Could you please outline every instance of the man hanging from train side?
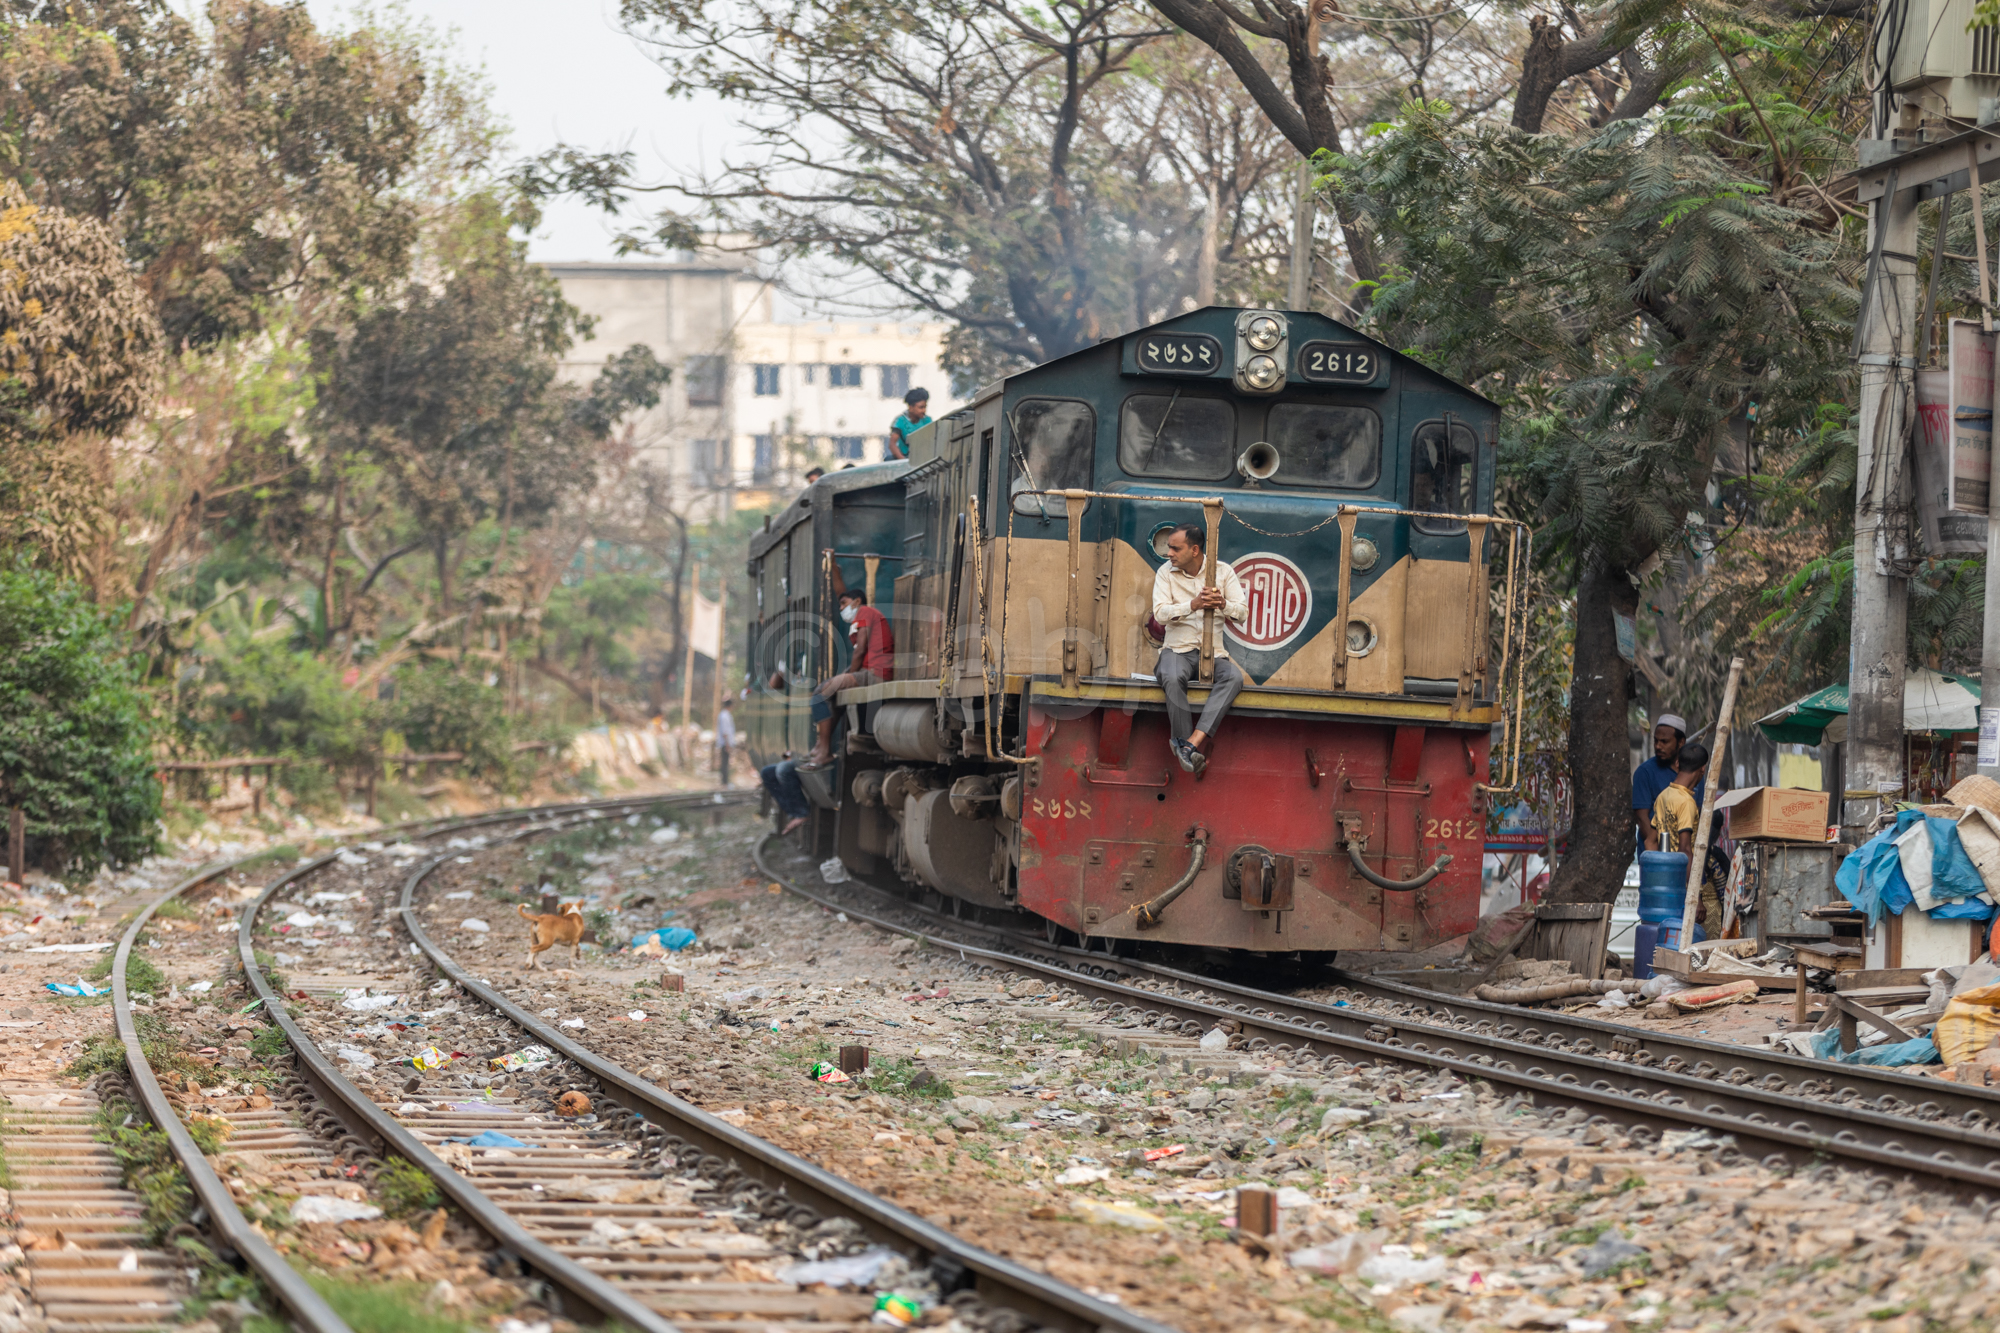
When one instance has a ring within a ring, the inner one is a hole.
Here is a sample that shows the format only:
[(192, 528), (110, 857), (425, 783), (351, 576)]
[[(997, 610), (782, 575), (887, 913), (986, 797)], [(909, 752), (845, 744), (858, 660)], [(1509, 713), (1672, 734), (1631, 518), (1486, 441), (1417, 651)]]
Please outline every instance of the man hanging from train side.
[(1167, 561), (1157, 572), (1153, 593), (1153, 615), (1163, 628), (1162, 647), (1156, 672), (1167, 702), (1174, 756), (1186, 772), (1198, 774), (1207, 766), (1206, 748), (1243, 685), (1243, 677), (1225, 652), (1220, 622), (1216, 626), (1212, 684), (1197, 723), (1186, 692), (1190, 681), (1198, 681), (1203, 627), (1207, 611), (1218, 611), (1220, 620), (1240, 624), (1247, 620), (1248, 602), (1236, 573), (1227, 562), (1216, 561), (1214, 588), (1205, 587), (1206, 529), (1190, 523), (1173, 529), (1167, 539)]
[(832, 585), (837, 597), (842, 621), (846, 624), (850, 647), (849, 670), (822, 682), (813, 692), (810, 713), (816, 729), (815, 748), (802, 767), (811, 772), (832, 762), (833, 698), (843, 690), (887, 682), (893, 678), (894, 635), (886, 616), (867, 604), (863, 591), (846, 587), (837, 562), (832, 565)]

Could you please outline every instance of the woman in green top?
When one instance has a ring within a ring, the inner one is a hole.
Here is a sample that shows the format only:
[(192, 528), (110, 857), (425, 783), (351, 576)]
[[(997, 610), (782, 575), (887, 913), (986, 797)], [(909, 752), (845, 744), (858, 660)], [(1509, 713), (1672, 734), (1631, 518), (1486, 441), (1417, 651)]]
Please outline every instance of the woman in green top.
[(892, 422), (888, 457), (890, 461), (908, 457), (909, 449), (908, 435), (930, 423), (932, 419), (928, 414), (928, 391), (923, 388), (913, 388), (904, 395), (905, 411)]

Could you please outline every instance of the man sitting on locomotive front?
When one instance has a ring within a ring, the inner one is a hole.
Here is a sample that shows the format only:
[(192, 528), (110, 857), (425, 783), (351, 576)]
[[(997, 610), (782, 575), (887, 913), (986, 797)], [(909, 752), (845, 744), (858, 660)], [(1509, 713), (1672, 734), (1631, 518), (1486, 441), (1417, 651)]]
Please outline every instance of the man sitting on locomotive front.
[(1227, 656), (1220, 633), (1214, 639), (1213, 680), (1197, 725), (1187, 695), (1188, 682), (1198, 677), (1203, 623), (1209, 610), (1219, 611), (1224, 620), (1242, 624), (1248, 617), (1248, 601), (1234, 569), (1227, 562), (1216, 561), (1214, 588), (1204, 586), (1206, 530), (1190, 523), (1171, 530), (1167, 540), (1167, 562), (1157, 571), (1153, 593), (1153, 615), (1165, 630), (1156, 673), (1167, 702), (1174, 755), (1185, 771), (1199, 774), (1208, 764), (1203, 750), (1244, 685), (1242, 675)]
[(813, 753), (801, 767), (810, 772), (832, 763), (832, 735), (834, 724), (831, 699), (843, 690), (887, 682), (893, 678), (893, 633), (885, 615), (867, 604), (863, 591), (846, 588), (837, 565), (833, 566), (832, 579), (839, 602), (841, 619), (847, 624), (850, 647), (850, 670), (824, 681), (812, 692), (811, 715), (817, 734)]

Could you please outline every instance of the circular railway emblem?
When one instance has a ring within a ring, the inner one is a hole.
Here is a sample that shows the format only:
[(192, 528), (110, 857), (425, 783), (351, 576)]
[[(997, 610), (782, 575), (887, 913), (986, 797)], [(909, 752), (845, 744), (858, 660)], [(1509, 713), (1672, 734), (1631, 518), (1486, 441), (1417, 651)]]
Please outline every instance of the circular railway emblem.
[(1312, 590), (1302, 570), (1290, 560), (1273, 552), (1252, 553), (1230, 561), (1244, 589), (1248, 604), (1248, 616), (1240, 628), (1232, 623), (1226, 626), (1227, 638), (1248, 648), (1267, 651), (1288, 644), (1306, 625), (1312, 609)]

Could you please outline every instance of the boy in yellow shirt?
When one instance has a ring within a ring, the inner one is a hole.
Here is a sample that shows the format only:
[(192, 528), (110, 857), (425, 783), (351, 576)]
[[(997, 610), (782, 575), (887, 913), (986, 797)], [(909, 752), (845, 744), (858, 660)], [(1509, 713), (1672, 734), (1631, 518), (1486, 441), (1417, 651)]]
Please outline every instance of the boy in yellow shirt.
[[(1691, 855), (1700, 809), (1691, 792), (1708, 765), (1709, 755), (1705, 747), (1695, 742), (1683, 746), (1678, 758), (1676, 779), (1656, 797), (1652, 811), (1653, 831), (1647, 838), (1647, 850), (1666, 850)], [(1711, 933), (1719, 928), (1722, 918), (1716, 871), (1720, 870), (1718, 858), (1711, 856), (1705, 870), (1696, 921)]]

